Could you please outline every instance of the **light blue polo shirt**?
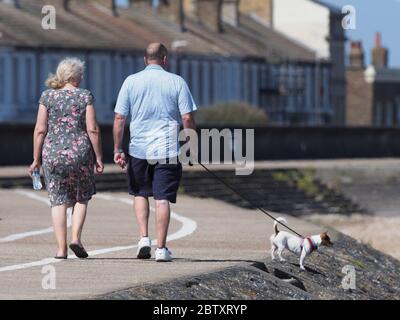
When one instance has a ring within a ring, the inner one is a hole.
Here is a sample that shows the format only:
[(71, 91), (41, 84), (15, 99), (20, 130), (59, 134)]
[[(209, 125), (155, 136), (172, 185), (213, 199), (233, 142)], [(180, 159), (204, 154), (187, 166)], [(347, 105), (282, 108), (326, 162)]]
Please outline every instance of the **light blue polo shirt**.
[(197, 108), (191, 93), (185, 81), (182, 77), (166, 71), (161, 66), (152, 64), (147, 66), (144, 70), (128, 77), (124, 82), (120, 91), (114, 112), (126, 116), (131, 115), (130, 130), (130, 137), (129, 154), (135, 158), (144, 159), (163, 159), (175, 157), (179, 154), (179, 150), (178, 135), (181, 122), (181, 115), (195, 111)]

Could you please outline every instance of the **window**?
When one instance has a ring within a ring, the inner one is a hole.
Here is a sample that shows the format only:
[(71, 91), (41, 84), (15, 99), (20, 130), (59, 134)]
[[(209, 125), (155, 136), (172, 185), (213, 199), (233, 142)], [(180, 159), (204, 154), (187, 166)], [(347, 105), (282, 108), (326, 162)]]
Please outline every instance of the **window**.
[(386, 103), (385, 124), (388, 127), (393, 125), (393, 104), (389, 101), (387, 102)]
[(22, 52), (18, 58), (18, 72), (14, 72), (17, 77), (17, 88), (14, 88), (14, 90), (18, 90), (19, 95), (17, 99), (18, 103), (18, 108), (22, 111), (30, 111), (35, 110), (36, 106), (36, 77), (37, 79), (36, 71), (35, 56), (29, 52)]
[(382, 104), (379, 102), (377, 102), (374, 109), (374, 124), (378, 126), (382, 125), (382, 112), (383, 112), (382, 108)]
[(33, 66), (32, 59), (33, 58), (27, 57), (25, 61), (26, 62), (25, 67), (25, 77), (24, 81), (25, 81), (26, 94), (24, 103), (26, 107), (30, 107), (30, 102), (31, 102), (34, 89), (34, 85), (32, 71)]
[(386, 112), (385, 119), (386, 117), (385, 125), (388, 126), (392, 126), (394, 122), (394, 114), (393, 110), (394, 106), (393, 106), (392, 102), (388, 101), (387, 103), (386, 101)]
[(0, 103), (4, 103), (5, 101), (5, 87), (6, 83), (5, 74), (5, 59), (4, 57), (0, 57)]
[(211, 100), (210, 97), (213, 94), (210, 90), (211, 86), (210, 67), (210, 62), (206, 61), (202, 61), (201, 74), (201, 83), (202, 97), (200, 101), (199, 102), (200, 105), (204, 105), (208, 106), (209, 105)]
[(20, 100), (19, 89), (19, 85), (18, 80), (20, 72), (19, 71), (19, 60), (17, 56), (14, 56), (12, 59), (12, 73), (11, 71), (12, 77), (12, 82), (13, 102), (17, 105), (19, 104)]
[(396, 125), (399, 126), (400, 126), (400, 96), (399, 96), (395, 98), (396, 104), (396, 119), (397, 117), (396, 121)]
[(199, 66), (199, 61), (195, 60), (191, 61), (191, 72), (190, 77), (191, 81), (191, 88), (193, 96), (196, 102), (200, 100), (200, 79), (201, 73)]
[[(100, 79), (107, 79), (109, 75), (108, 76), (107, 71), (106, 60), (105, 62), (104, 60), (100, 62)], [(104, 84), (101, 82), (99, 84), (101, 88), (100, 92), (101, 96), (101, 100), (102, 102), (106, 102), (107, 98), (107, 90), (108, 89), (104, 88)]]

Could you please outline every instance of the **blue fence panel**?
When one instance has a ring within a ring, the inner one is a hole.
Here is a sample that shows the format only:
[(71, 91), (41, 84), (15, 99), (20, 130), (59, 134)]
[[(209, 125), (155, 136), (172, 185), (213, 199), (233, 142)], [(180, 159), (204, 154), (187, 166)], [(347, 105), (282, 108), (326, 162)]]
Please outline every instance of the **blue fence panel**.
[[(276, 123), (290, 123), (292, 114), (302, 123), (315, 124), (322, 115), (328, 119), (333, 113), (330, 93), (331, 83), (331, 65), (285, 63), (281, 64), (270, 64), (260, 61), (248, 60), (244, 61), (234, 57), (176, 55), (170, 57), (169, 70), (182, 76), (187, 82), (199, 107), (230, 101), (243, 101), (266, 110)], [(45, 88), (44, 82), (50, 73), (54, 73), (59, 62), (67, 56), (76, 56), (86, 61), (87, 70), (81, 85), (93, 92), (96, 97), (96, 106), (100, 122), (108, 123), (112, 121), (113, 110), (119, 90), (125, 78), (131, 74), (144, 69), (143, 55), (136, 53), (99, 51), (95, 52), (62, 50), (38, 51), (34, 49), (15, 50), (11, 49), (0, 51), (0, 121), (17, 121), (24, 119), (30, 122), (34, 122), (38, 97)]]

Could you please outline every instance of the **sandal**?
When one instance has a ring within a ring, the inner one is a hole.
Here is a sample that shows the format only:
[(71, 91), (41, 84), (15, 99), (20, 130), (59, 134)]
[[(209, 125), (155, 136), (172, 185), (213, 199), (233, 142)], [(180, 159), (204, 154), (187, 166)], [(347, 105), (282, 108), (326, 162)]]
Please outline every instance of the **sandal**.
[(54, 259), (67, 259), (68, 256), (67, 255), (65, 256), (55, 256)]
[(88, 254), (85, 249), (77, 244), (70, 244), (70, 249), (74, 252), (77, 257), (83, 259), (88, 257)]

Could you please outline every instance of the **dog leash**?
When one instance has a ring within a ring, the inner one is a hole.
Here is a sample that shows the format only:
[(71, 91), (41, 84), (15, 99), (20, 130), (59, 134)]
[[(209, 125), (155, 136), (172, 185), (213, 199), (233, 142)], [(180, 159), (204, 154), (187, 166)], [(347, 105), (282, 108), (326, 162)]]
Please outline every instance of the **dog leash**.
[[(223, 184), (237, 195), (248, 203), (250, 204), (253, 209), (257, 209), (266, 215), (273, 220), (302, 238), (304, 238), (304, 236), (294, 230), (280, 221), (274, 217), (271, 213), (264, 209), (255, 205), (248, 199), (236, 190), (230, 185), (213, 172), (203, 164), (199, 161), (198, 163), (211, 175), (217, 180)], [(189, 162), (189, 166), (193, 166), (193, 163)]]

